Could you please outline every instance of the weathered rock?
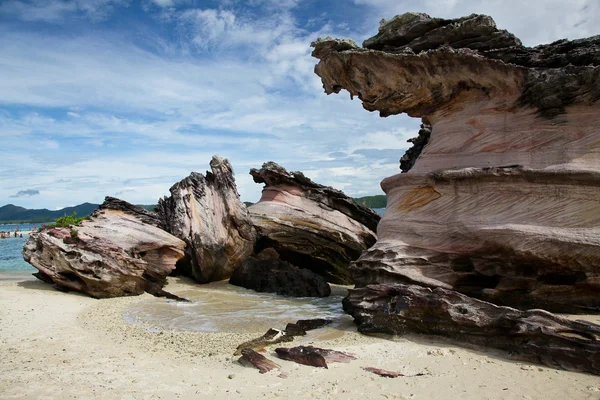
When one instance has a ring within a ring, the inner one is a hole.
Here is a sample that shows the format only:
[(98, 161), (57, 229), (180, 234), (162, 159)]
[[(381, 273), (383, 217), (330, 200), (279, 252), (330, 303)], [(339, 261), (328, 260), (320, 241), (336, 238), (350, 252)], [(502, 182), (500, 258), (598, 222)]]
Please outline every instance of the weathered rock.
[(274, 162), (264, 163), (260, 170), (254, 169), (250, 172), (256, 183), (266, 183), (260, 201), (249, 208), (253, 223), (256, 227), (260, 237), (257, 246), (258, 251), (270, 247), (276, 249), (282, 259), (301, 268), (307, 268), (324, 277), (330, 282), (344, 284), (351, 283), (348, 264), (359, 257), (361, 252), (375, 243), (376, 237), (375, 231), (380, 217), (371, 209), (359, 205), (341, 191), (315, 183), (299, 172), (288, 172)]
[(282, 330), (271, 328), (262, 336), (243, 343), (236, 348), (234, 355), (242, 354), (243, 349), (262, 349), (266, 346), (284, 342), (289, 342), (294, 339), (294, 335), (289, 334), (284, 330)]
[(317, 367), (328, 368), (327, 362), (333, 362), (348, 363), (356, 358), (354, 355), (329, 349), (323, 349), (310, 346), (297, 346), (299, 347), (287, 348), (279, 348), (275, 349), (277, 356), (282, 359), (295, 362), (300, 364)]
[(303, 320), (299, 320), (295, 323), (289, 323), (286, 325), (285, 332), (288, 334), (298, 336), (302, 336), (306, 335), (306, 332), (311, 330), (318, 329), (330, 324), (333, 321), (325, 319), (317, 318), (315, 319)]
[(431, 125), (431, 132), (420, 135), (400, 163), (404, 173), (383, 180), (388, 207), (378, 229), (378, 242), (350, 267), (358, 287), (376, 283), (407, 283), (452, 289), (490, 301), (523, 308), (540, 307), (559, 312), (600, 312), (600, 128), (600, 36), (568, 42), (564, 40), (533, 48), (524, 47), (512, 34), (497, 29), (491, 17), (475, 15), (453, 20), (434, 19), (424, 14), (408, 13), (383, 23), (377, 36), (364, 42), (364, 48), (350, 46), (347, 41), (328, 38), (316, 41), (313, 55), (321, 59), (314, 71), (322, 78), (326, 93), (338, 93), (344, 88), (361, 99), (366, 110), (379, 111), (381, 116), (405, 113)]
[(75, 290), (97, 298), (137, 295), (147, 292), (157, 295), (178, 298), (162, 290), (168, 276), (175, 268), (176, 261), (183, 257), (185, 243), (159, 228), (160, 222), (156, 215), (141, 208), (108, 196), (105, 201), (88, 219), (83, 221), (80, 226), (46, 229), (36, 233), (32, 233), (23, 250), (24, 259), (40, 271), (35, 276), (64, 290)]
[(243, 365), (251, 365), (258, 369), (259, 369), (259, 373), (263, 374), (274, 369), (279, 369), (280, 366), (274, 362), (268, 359), (264, 356), (251, 349), (247, 348), (241, 351), (242, 357), (238, 361)]
[(256, 236), (246, 207), (240, 200), (236, 186), (232, 167), (228, 160), (214, 155), (210, 163), (212, 172), (207, 172), (205, 176), (199, 173), (192, 173), (185, 179), (170, 188), (171, 196), (160, 199), (157, 209), (163, 228), (186, 243), (185, 258), (178, 263), (177, 272), (190, 277), (201, 283), (222, 280), (230, 277), (233, 271), (240, 265), (242, 261), (252, 254)]
[(233, 355), (241, 355), (244, 349), (262, 349), (267, 346), (279, 343), (293, 341), (295, 336), (305, 336), (307, 331), (317, 329), (327, 325), (332, 322), (331, 320), (321, 319), (312, 319), (308, 320), (299, 320), (295, 323), (288, 323), (284, 330), (270, 328), (265, 334), (258, 338), (256, 338), (239, 345)]
[[(304, 297), (326, 297), (330, 295), (331, 289), (329, 285), (324, 278), (305, 268), (299, 269), (280, 259), (275, 251), (271, 249), (265, 249), (256, 257), (251, 257), (245, 260), (233, 273), (228, 283), (261, 292), (267, 292), (274, 293), (285, 296)], [(272, 250), (271, 257), (267, 258), (260, 256), (268, 250)]]
[(497, 306), (453, 291), (440, 288), (431, 289), (414, 285), (384, 284), (351, 289), (344, 303), (344, 309), (353, 316), (361, 332), (372, 333), (403, 334), (413, 332), (446, 336), (460, 344), (465, 343), (499, 349), (512, 359), (529, 361), (567, 370), (600, 374), (600, 326), (583, 321), (571, 321), (542, 310), (521, 311), (513, 308)]

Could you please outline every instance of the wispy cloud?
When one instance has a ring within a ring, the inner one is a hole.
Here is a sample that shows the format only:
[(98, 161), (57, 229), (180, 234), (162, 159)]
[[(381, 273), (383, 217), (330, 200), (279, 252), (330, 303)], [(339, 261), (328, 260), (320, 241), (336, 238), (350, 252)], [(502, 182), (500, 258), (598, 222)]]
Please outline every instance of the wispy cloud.
[(129, 5), (130, 0), (4, 0), (0, 6), (0, 16), (7, 16), (29, 22), (37, 22), (62, 23), (65, 19), (74, 17), (85, 18), (94, 21), (103, 20), (113, 13), (116, 8)]
[(29, 189), (27, 190), (25, 190), (19, 191), (15, 194), (9, 197), (14, 198), (29, 196), (29, 197), (41, 194), (39, 190)]

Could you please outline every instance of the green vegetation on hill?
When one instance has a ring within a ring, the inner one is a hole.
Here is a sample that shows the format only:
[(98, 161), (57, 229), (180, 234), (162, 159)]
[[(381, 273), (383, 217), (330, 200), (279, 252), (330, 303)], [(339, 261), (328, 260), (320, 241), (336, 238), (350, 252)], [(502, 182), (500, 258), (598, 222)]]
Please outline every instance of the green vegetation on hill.
[(372, 208), (386, 208), (387, 199), (386, 195), (375, 195), (373, 196), (368, 196), (357, 198), (353, 198), (357, 203), (364, 206)]
[(147, 205), (139, 204), (138, 206), (145, 209), (145, 210), (149, 211), (154, 212), (157, 206), (157, 204)]

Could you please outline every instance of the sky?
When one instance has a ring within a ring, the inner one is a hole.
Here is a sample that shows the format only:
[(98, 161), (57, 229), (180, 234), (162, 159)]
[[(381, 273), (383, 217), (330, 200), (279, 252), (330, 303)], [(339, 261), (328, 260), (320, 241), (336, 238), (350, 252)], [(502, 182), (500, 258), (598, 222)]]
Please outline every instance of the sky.
[(420, 121), (403, 115), (382, 118), (363, 109), (358, 99), (350, 100), (348, 93), (326, 96), (319, 79), (313, 72), (317, 60), (311, 57), (310, 42), (321, 36), (349, 37), (359, 43), (377, 33), (379, 21), (407, 11), (424, 12), (436, 17), (452, 18), (477, 13), (492, 15), (499, 28), (510, 30), (529, 47), (563, 38), (572, 39), (600, 34), (600, 0), (257, 0), (0, 0), (0, 205), (11, 203), (29, 208), (56, 209), (85, 202), (101, 203), (105, 195), (115, 196), (136, 204), (152, 204), (192, 171), (205, 172), (214, 153), (231, 160), (242, 200), (256, 202), (263, 186), (253, 182), (248, 170), (273, 160), (288, 169), (302, 171), (316, 182), (338, 188), (355, 197), (381, 194), (380, 180), (399, 172), (399, 160), (408, 146), (406, 140), (416, 135)]

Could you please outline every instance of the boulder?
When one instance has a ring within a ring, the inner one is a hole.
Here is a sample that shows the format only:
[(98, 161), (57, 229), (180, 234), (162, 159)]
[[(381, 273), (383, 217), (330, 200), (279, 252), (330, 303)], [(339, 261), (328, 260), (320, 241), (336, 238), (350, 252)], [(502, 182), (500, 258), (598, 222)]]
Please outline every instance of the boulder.
[(375, 243), (377, 225), (380, 218), (378, 214), (366, 207), (361, 206), (341, 191), (315, 183), (300, 172), (289, 172), (274, 162), (264, 163), (261, 169), (252, 169), (250, 173), (256, 182), (265, 184), (260, 201), (249, 207), (250, 214), (259, 236), (257, 251), (267, 248), (274, 248), (284, 260), (301, 268), (306, 268), (324, 277), (329, 282), (341, 284), (352, 283), (348, 267), (350, 262), (357, 259), (361, 253)]
[(256, 236), (247, 208), (240, 200), (234, 178), (234, 173), (230, 162), (215, 155), (210, 162), (211, 170), (204, 175), (193, 172), (186, 178), (172, 186), (170, 190), (171, 196), (160, 200), (157, 207), (157, 213), (164, 229), (185, 242), (185, 258), (178, 263), (177, 272), (190, 277), (201, 283), (205, 283), (229, 278), (234, 270), (248, 257), (252, 254)]
[(513, 308), (499, 306), (442, 288), (432, 289), (414, 285), (384, 284), (351, 289), (348, 296), (344, 301), (344, 309), (354, 317), (360, 331), (364, 333), (379, 333), (401, 335), (411, 332), (442, 336), (460, 344), (469, 344), (477, 348), (483, 346), (501, 350), (504, 356), (511, 359), (540, 363), (551, 367), (600, 375), (600, 325), (558, 317), (544, 310), (521, 311)]
[(563, 40), (533, 48), (524, 47), (514, 35), (498, 28), (489, 16), (476, 15), (455, 19), (441, 19), (418, 13), (407, 13), (382, 22), (378, 34), (359, 47), (349, 40), (326, 38), (315, 41), (313, 55), (320, 60), (314, 71), (321, 77), (327, 95), (344, 89), (360, 99), (366, 111), (378, 111), (382, 117), (404, 113), (422, 119), (424, 126), (401, 162), (402, 173), (385, 179), (381, 185), (387, 196), (387, 209), (378, 228), (378, 242), (350, 266), (357, 287), (380, 283), (400, 283), (451, 289), (492, 302), (521, 308), (540, 307), (556, 312), (600, 312), (600, 128), (600, 36), (572, 41)]
[(265, 249), (260, 254), (255, 257), (250, 257), (243, 262), (233, 273), (229, 281), (230, 284), (254, 290), (258, 292), (265, 292), (274, 293), (285, 296), (302, 297), (326, 297), (330, 295), (331, 289), (329, 285), (324, 278), (305, 268), (297, 268), (285, 261), (281, 260), (276, 252), (272, 249)]
[(166, 282), (166, 277), (174, 270), (177, 260), (183, 257), (185, 243), (160, 228), (160, 221), (156, 215), (141, 208), (111, 197), (106, 197), (105, 202), (86, 220), (82, 221), (80, 225), (67, 228), (49, 228), (31, 234), (23, 249), (24, 259), (40, 271), (35, 275), (40, 279), (56, 285), (58, 289), (78, 291), (95, 298), (101, 298), (136, 295), (146, 292), (162, 296), (173, 296), (161, 289)]

